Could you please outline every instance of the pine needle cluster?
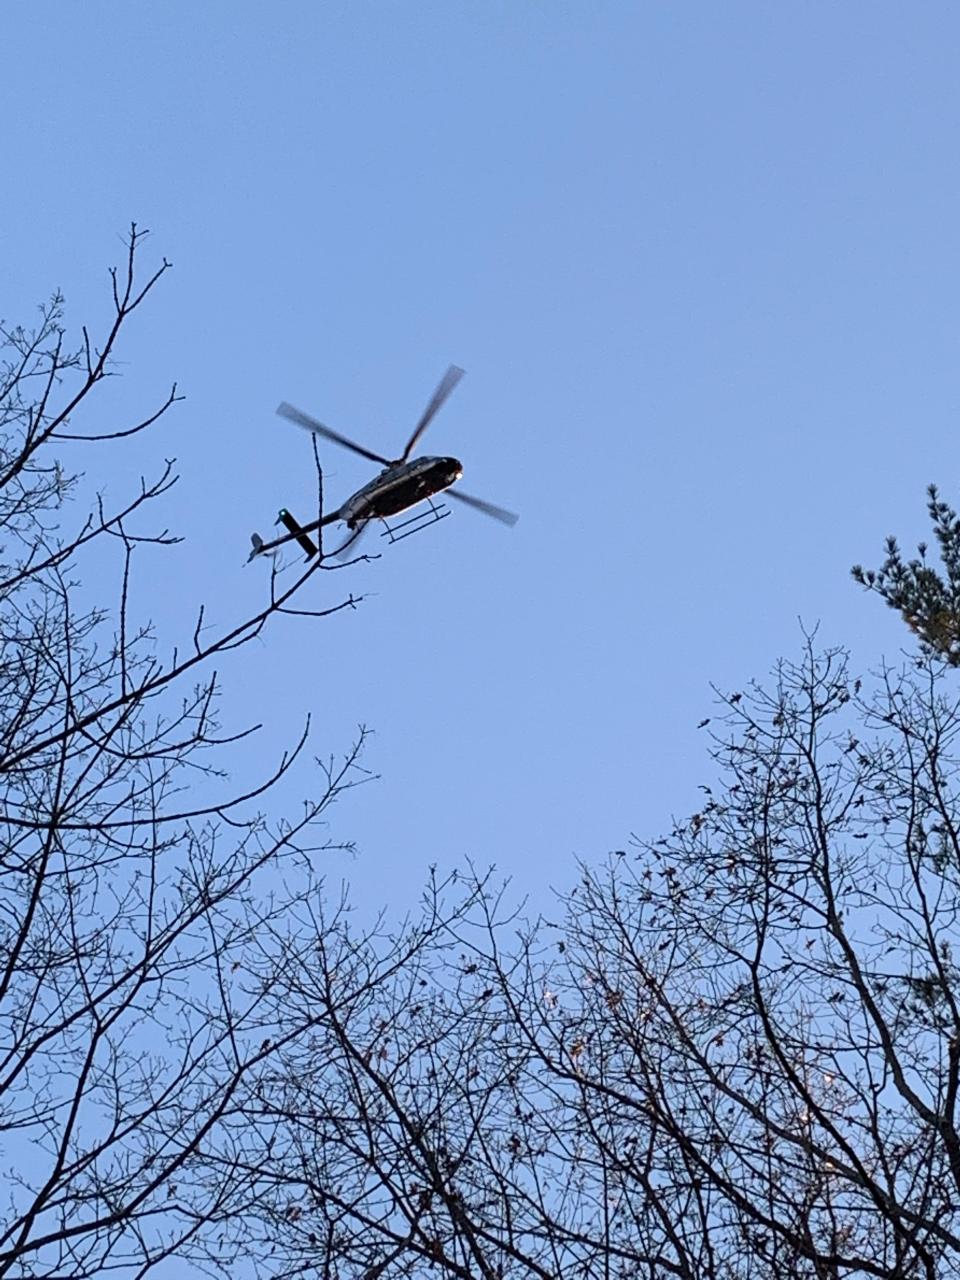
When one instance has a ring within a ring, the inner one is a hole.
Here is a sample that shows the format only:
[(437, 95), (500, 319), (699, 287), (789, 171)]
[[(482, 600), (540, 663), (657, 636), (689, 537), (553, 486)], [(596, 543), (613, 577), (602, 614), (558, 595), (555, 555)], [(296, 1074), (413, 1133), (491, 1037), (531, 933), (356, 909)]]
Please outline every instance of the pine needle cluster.
[(869, 590), (876, 591), (890, 607), (899, 612), (909, 627), (918, 637), (923, 651), (929, 655), (937, 655), (953, 666), (960, 666), (960, 517), (950, 505), (940, 499), (936, 486), (931, 484), (928, 489), (928, 511), (933, 525), (943, 567), (942, 574), (927, 563), (927, 543), (919, 543), (917, 558), (905, 560), (895, 536), (886, 538), (886, 558), (879, 571), (865, 570), (858, 564), (850, 570), (855, 580)]

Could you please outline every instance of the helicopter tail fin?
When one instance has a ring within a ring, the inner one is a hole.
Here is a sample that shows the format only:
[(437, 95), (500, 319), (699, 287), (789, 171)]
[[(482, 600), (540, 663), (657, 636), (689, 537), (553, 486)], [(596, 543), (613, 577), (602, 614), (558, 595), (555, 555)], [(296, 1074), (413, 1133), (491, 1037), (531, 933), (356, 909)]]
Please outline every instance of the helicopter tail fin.
[(318, 548), (309, 535), (305, 533), (294, 517), (285, 509), (281, 509), (278, 515), (278, 521), (294, 536), (296, 541), (305, 552), (308, 560), (318, 554)]
[(264, 545), (264, 541), (258, 533), (254, 532), (251, 536), (252, 549), (248, 557), (247, 564), (254, 558), (262, 552)]

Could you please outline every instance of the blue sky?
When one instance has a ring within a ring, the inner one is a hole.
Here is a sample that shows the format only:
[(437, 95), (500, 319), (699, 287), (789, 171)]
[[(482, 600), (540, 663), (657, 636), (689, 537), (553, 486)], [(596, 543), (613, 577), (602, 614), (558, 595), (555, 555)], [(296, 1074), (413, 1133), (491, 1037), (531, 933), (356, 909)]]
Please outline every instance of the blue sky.
[[(954, 5), (694, 3), (169, 3), (19, 6), (4, 13), (4, 185), (0, 315), (19, 320), (54, 286), (64, 289), (76, 325), (106, 317), (106, 272), (131, 217), (154, 231), (149, 254), (171, 258), (176, 269), (127, 333), (123, 373), (99, 398), (102, 423), (118, 423), (178, 381), (187, 398), (152, 437), (86, 465), (88, 484), (112, 493), (165, 456), (176, 456), (183, 479), (164, 516), (187, 540), (174, 555), (143, 563), (135, 603), (169, 643), (183, 639), (197, 603), (220, 624), (256, 607), (267, 587), (263, 565), (244, 566), (250, 530), (266, 531), (278, 506), (308, 511), (313, 492), (309, 440), (273, 414), (284, 398), (388, 455), (405, 438), (448, 363), (468, 371), (423, 444), (464, 460), (464, 488), (522, 513), (512, 532), (467, 510), (365, 565), (315, 579), (312, 599), (331, 604), (347, 589), (369, 594), (361, 608), (316, 626), (293, 619), (222, 666), (225, 722), (265, 721), (259, 758), (268, 762), (311, 711), (317, 754), (342, 751), (359, 721), (376, 730), (365, 763), (382, 778), (337, 809), (331, 835), (360, 842), (359, 859), (330, 863), (364, 908), (411, 905), (429, 864), (495, 863), (538, 899), (571, 879), (573, 854), (593, 859), (691, 809), (712, 771), (697, 722), (713, 711), (710, 681), (736, 689), (800, 645), (799, 617), (870, 666), (905, 643), (896, 618), (849, 581), (851, 563), (877, 564), (889, 530), (910, 546), (926, 533), (924, 486), (934, 479), (955, 502), (960, 368), (957, 10)], [(326, 482), (338, 500), (371, 476), (361, 460), (330, 450)], [(255, 757), (237, 756), (237, 780), (253, 775)], [(286, 797), (312, 788), (304, 770)]]

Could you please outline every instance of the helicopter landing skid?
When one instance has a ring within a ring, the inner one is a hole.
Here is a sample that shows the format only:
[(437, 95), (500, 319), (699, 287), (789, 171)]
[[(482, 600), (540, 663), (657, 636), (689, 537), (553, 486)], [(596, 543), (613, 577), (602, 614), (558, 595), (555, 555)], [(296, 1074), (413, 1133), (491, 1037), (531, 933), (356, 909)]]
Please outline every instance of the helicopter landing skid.
[(397, 542), (433, 524), (437, 523), (451, 514), (448, 508), (442, 503), (438, 504), (429, 499), (427, 508), (399, 523), (391, 525), (386, 519), (382, 520), (385, 529), (379, 535), (388, 539), (390, 544)]

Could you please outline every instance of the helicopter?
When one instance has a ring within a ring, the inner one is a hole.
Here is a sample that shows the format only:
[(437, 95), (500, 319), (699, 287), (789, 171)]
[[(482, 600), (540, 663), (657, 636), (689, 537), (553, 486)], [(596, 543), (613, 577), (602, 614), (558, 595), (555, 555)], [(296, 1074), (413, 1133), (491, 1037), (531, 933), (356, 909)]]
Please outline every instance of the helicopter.
[(350, 534), (341, 552), (353, 543), (369, 523), (395, 516), (426, 500), (435, 519), (443, 514), (431, 500), (441, 492), (510, 526), (515, 525), (519, 517), (514, 513), (451, 487), (461, 478), (464, 470), (460, 461), (451, 457), (410, 457), (414, 449), (435, 416), (462, 378), (465, 371), (452, 364), (441, 380), (399, 457), (391, 460), (359, 445), (286, 402), (278, 405), (277, 414), (318, 436), (331, 441), (383, 467), (377, 476), (354, 493), (337, 510), (302, 526), (285, 507), (279, 512), (278, 520), (289, 532), (267, 543), (256, 532), (251, 536), (252, 548), (248, 559), (273, 551), (290, 541), (296, 541), (309, 559), (320, 552), (310, 535), (320, 528), (339, 521), (346, 524)]

